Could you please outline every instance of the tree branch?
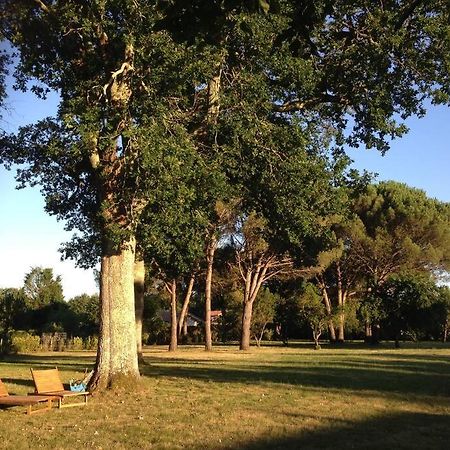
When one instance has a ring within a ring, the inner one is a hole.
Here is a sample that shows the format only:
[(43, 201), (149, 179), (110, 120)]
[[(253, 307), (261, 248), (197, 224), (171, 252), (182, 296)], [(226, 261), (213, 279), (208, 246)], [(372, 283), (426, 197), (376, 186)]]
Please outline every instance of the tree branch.
[(40, 0), (34, 0), (35, 2), (44, 12), (49, 13), (51, 12), (49, 7), (44, 3)]

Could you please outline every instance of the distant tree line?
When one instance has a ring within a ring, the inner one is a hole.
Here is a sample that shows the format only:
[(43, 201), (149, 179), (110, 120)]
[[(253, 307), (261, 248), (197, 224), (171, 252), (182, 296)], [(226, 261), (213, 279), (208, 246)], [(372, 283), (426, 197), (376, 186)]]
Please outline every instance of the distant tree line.
[(10, 351), (14, 332), (25, 331), (32, 335), (41, 337), (45, 334), (65, 333), (71, 338), (77, 337), (82, 339), (86, 339), (98, 336), (99, 308), (98, 295), (88, 295), (84, 294), (73, 298), (68, 301), (64, 301), (61, 279), (59, 276), (54, 277), (52, 269), (48, 268), (34, 267), (26, 274), (22, 288), (0, 289), (0, 337), (3, 351)]
[[(142, 295), (142, 309), (135, 312), (139, 321), (138, 345), (153, 343), (170, 343), (170, 349), (175, 350), (179, 342), (205, 342), (209, 348), (213, 341), (239, 341), (241, 349), (249, 348), (251, 338), (259, 345), (262, 340), (278, 339), (287, 344), (291, 339), (313, 337), (317, 349), (324, 336), (332, 342), (344, 342), (347, 336), (375, 343), (382, 339), (393, 339), (398, 346), (401, 339), (447, 339), (450, 313), (450, 288), (439, 281), (446, 279), (450, 250), (450, 205), (426, 197), (424, 192), (396, 182), (383, 182), (342, 186), (334, 192), (342, 197), (340, 209), (330, 216), (329, 234), (319, 234), (314, 230), (310, 239), (296, 237), (298, 245), (292, 237), (289, 246), (277, 236), (276, 226), (292, 217), (277, 217), (274, 222), (253, 212), (245, 213), (241, 201), (216, 205), (217, 223), (214, 235), (214, 252), (210, 252), (211, 236), (194, 232), (191, 220), (179, 221), (179, 211), (172, 217), (152, 218), (152, 230), (143, 230), (140, 241), (142, 274), (136, 273), (136, 299)], [(60, 277), (54, 278), (52, 270), (35, 267), (25, 276), (23, 289), (5, 289), (1, 293), (1, 328), (3, 340), (13, 330), (27, 330), (39, 335), (48, 332), (62, 332), (83, 338), (98, 334), (99, 314), (98, 296), (83, 295), (64, 302)], [(187, 327), (188, 311), (203, 320), (194, 327)], [(210, 309), (222, 311), (220, 318), (211, 324)], [(162, 318), (161, 311), (170, 311), (170, 325)], [(171, 200), (164, 206), (174, 205)]]
[[(239, 341), (242, 349), (248, 348), (252, 339), (259, 345), (264, 340), (281, 340), (287, 345), (291, 339), (312, 337), (318, 349), (320, 339), (340, 343), (348, 336), (376, 344), (381, 339), (393, 339), (398, 346), (401, 340), (447, 339), (450, 313), (450, 288), (443, 283), (448, 275), (450, 248), (450, 205), (425, 196), (424, 192), (396, 182), (364, 183), (360, 181), (355, 185), (347, 185), (335, 191), (341, 198), (340, 208), (329, 217), (329, 234), (317, 233), (308, 241), (304, 238), (289, 246), (276, 238), (276, 224), (254, 212), (245, 213), (239, 201), (215, 206), (220, 220), (215, 232), (214, 258), (201, 252), (211, 243), (209, 234), (200, 242), (201, 235), (187, 231), (191, 226), (168, 219), (168, 223), (154, 219), (151, 223), (167, 227), (143, 234), (139, 245), (142, 250), (141, 272), (136, 272), (136, 306), (141, 295), (142, 309), (135, 312), (139, 322), (138, 345), (156, 343), (170, 343), (170, 349), (175, 350), (179, 342), (204, 342), (210, 347), (213, 341)], [(60, 277), (54, 278), (52, 270), (35, 267), (25, 276), (23, 288), (1, 290), (1, 330), (4, 341), (12, 330), (27, 330), (39, 335), (48, 332), (65, 332), (69, 335), (84, 338), (98, 334), (99, 301), (97, 296), (82, 295), (64, 302)], [(189, 311), (202, 320), (194, 327), (187, 327)], [(221, 316), (212, 324), (210, 310), (221, 310)], [(151, 252), (145, 248), (153, 238)], [(170, 312), (163, 321), (162, 311)]]

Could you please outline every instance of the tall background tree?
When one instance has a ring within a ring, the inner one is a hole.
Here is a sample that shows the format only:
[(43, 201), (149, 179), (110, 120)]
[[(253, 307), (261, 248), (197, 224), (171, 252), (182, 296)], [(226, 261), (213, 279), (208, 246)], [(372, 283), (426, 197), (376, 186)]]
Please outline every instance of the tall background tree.
[(349, 217), (333, 227), (336, 249), (328, 253), (328, 262), (324, 264), (323, 269), (317, 276), (318, 284), (322, 291), (325, 304), (339, 311), (337, 323), (338, 332), (336, 337), (338, 341), (344, 341), (345, 313), (348, 299), (353, 295), (362, 301), (360, 311), (365, 320), (367, 337), (370, 337), (372, 321), (377, 322), (379, 310), (376, 292), (391, 275), (408, 270), (431, 274), (437, 279), (449, 269), (450, 245), (450, 214), (449, 205), (427, 197), (423, 191), (395, 182), (391, 181), (368, 185), (364, 190), (355, 190), (349, 202)]

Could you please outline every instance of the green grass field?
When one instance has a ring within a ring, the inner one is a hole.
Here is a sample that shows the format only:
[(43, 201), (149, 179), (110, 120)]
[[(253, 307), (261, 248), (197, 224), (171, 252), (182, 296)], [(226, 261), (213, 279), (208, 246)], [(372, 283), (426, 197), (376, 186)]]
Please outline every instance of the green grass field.
[[(59, 448), (64, 449), (92, 448), (101, 449), (143, 448), (160, 449), (389, 449), (450, 449), (450, 347), (436, 345), (396, 350), (388, 346), (369, 348), (357, 345), (313, 351), (310, 346), (253, 348), (249, 353), (241, 353), (234, 347), (218, 347), (210, 354), (197, 347), (182, 348), (172, 355), (162, 346), (145, 349), (146, 365), (142, 367), (142, 383), (137, 391), (129, 395), (119, 393), (99, 394), (91, 398), (87, 407), (70, 408), (29, 416), (25, 415), (23, 406), (0, 410), (0, 448), (11, 449)], [(29, 368), (59, 367), (64, 381), (81, 374), (94, 363), (94, 355), (85, 353), (47, 353), (9, 357), (0, 361), (0, 376), (11, 393), (23, 394), (33, 390)]]

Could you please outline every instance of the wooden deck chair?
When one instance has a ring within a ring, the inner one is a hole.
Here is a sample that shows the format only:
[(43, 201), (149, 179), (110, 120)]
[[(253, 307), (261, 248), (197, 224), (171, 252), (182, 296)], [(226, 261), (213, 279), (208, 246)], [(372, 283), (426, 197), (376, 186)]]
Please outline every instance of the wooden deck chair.
[[(80, 392), (75, 392), (65, 389), (61, 381), (58, 369), (46, 369), (38, 370), (30, 369), (35, 386), (35, 392), (28, 395), (32, 396), (37, 395), (46, 395), (56, 397), (58, 401), (58, 408), (86, 405), (87, 403), (87, 399), (90, 393), (86, 391)], [(82, 402), (78, 401), (65, 403), (65, 399), (75, 398), (74, 397), (83, 398)]]
[[(27, 410), (26, 413), (30, 415), (33, 414), (47, 411), (52, 408), (52, 401), (58, 398), (51, 396), (43, 396), (9, 395), (7, 389), (0, 378), (0, 406), (27, 406)], [(38, 409), (33, 409), (33, 406), (38, 406)]]

